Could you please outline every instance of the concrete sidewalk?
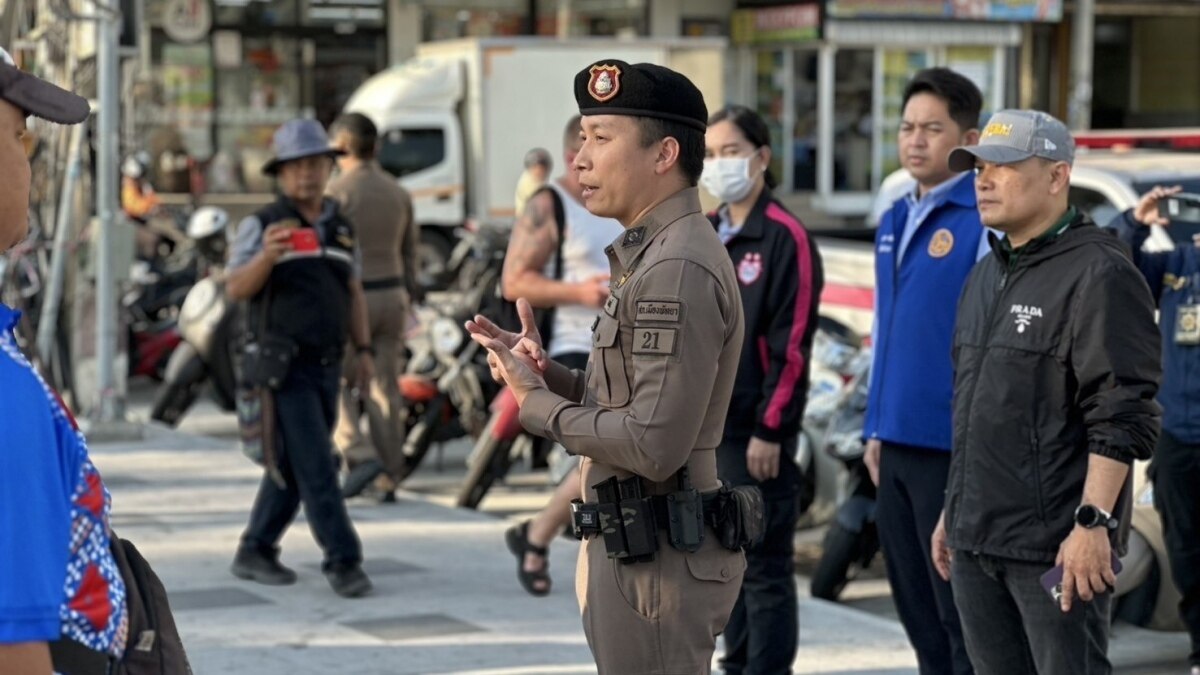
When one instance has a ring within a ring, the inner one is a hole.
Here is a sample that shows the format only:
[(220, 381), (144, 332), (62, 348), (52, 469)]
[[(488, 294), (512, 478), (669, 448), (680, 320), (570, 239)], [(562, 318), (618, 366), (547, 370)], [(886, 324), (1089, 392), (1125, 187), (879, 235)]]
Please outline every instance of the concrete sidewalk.
[[(150, 427), (140, 442), (95, 444), (91, 453), (113, 496), (113, 526), (138, 545), (165, 582), (195, 672), (199, 675), (237, 673), (254, 675), (454, 673), (484, 675), (594, 672), (574, 594), (574, 566), (579, 544), (563, 539), (551, 546), (552, 593), (544, 599), (526, 595), (515, 579), (516, 560), (504, 549), (503, 532), (510, 522), (473, 511), (448, 508), (416, 494), (405, 493), (391, 506), (353, 500), (350, 510), (364, 544), (366, 567), (376, 591), (366, 599), (346, 600), (333, 594), (319, 570), (321, 555), (301, 517), (283, 541), (283, 561), (301, 575), (294, 587), (267, 587), (236, 579), (227, 571), (261, 474), (230, 442)], [(857, 673), (916, 674), (915, 659), (897, 622), (840, 605), (805, 598), (801, 605), (801, 648), (794, 667), (798, 673)], [(1161, 655), (1162, 644), (1147, 647)], [(1176, 637), (1186, 655), (1186, 640)]]

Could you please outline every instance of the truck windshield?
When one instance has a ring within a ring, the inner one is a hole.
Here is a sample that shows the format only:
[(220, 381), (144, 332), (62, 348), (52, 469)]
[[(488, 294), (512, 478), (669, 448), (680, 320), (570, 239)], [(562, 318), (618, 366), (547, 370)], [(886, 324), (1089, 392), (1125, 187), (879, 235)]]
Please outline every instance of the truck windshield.
[(396, 177), (401, 177), (418, 172), (438, 164), (445, 159), (445, 134), (441, 128), (407, 128), (388, 131), (383, 137), (379, 150), (378, 159), (383, 168)]

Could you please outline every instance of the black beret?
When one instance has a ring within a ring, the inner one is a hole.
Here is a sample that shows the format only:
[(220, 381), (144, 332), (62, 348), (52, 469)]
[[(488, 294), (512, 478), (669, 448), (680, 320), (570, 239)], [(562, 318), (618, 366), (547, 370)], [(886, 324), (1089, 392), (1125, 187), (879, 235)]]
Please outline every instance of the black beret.
[(707, 110), (701, 92), (687, 77), (666, 67), (648, 63), (630, 64), (617, 60), (602, 60), (585, 68), (575, 76), (574, 91), (580, 115), (620, 115), (653, 117), (682, 123), (702, 131), (707, 129)]

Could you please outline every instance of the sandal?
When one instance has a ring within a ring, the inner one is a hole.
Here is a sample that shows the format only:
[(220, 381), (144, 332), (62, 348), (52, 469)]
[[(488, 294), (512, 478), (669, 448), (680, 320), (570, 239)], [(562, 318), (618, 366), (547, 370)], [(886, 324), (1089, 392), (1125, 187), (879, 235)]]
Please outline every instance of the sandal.
[[(508, 548), (517, 558), (517, 576), (523, 588), (532, 595), (540, 597), (547, 595), (550, 591), (551, 581), (548, 571), (549, 564), (547, 548), (533, 545), (528, 539), (528, 529), (531, 522), (527, 520), (511, 527), (505, 532), (505, 540)], [(525, 555), (532, 553), (543, 558), (545, 564), (541, 570), (533, 571), (526, 571), (524, 567)], [(540, 588), (535, 584), (539, 583), (545, 584)]]

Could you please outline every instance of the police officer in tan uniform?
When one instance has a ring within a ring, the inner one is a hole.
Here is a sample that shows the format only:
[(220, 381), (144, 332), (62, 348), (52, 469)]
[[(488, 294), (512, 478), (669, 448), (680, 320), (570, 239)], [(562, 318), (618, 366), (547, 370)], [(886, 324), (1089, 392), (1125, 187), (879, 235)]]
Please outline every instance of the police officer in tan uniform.
[[(662, 66), (599, 61), (576, 75), (575, 94), (583, 120), (583, 144), (576, 160), (585, 206), (595, 215), (616, 218), (626, 230), (606, 249), (612, 276), (611, 295), (595, 324), (587, 372), (568, 371), (543, 353), (528, 303), (518, 302), (526, 326), (520, 335), (503, 331), (481, 316), (467, 325), (476, 340), (488, 348), (494, 375), (508, 383), (521, 405), (520, 420), (527, 430), (557, 440), (572, 453), (582, 455), (583, 496), (574, 504), (576, 533), (586, 537), (578, 564), (577, 587), (586, 635), (601, 675), (709, 673), (716, 637), (722, 631), (738, 595), (746, 561), (740, 549), (721, 540), (715, 504), (720, 493), (714, 450), (720, 443), (743, 338), (742, 308), (732, 262), (702, 211), (695, 185), (702, 170), (707, 111), (699, 90), (687, 78)], [(699, 494), (704, 514), (694, 532), (688, 496)]]

